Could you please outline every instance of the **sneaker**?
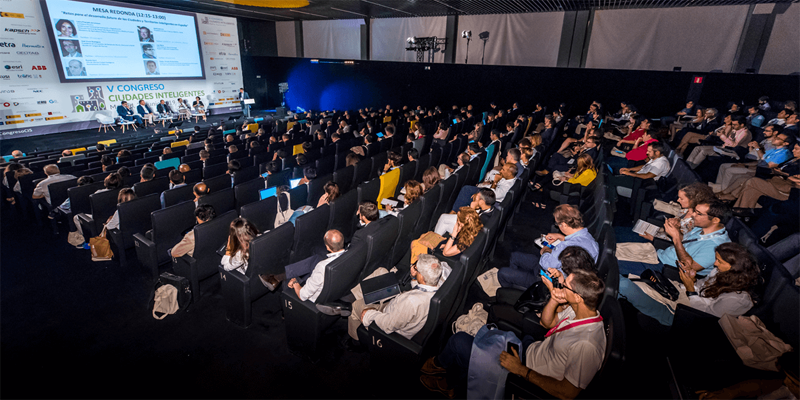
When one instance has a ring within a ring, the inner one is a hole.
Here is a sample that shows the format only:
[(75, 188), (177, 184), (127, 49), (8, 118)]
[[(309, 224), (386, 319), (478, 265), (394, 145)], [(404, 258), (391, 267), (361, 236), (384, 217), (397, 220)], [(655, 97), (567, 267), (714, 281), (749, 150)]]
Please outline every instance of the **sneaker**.
[(708, 185), (712, 190), (715, 193), (721, 192), (722, 190), (721, 184), (713, 183), (709, 182)]
[(433, 375), (445, 373), (446, 369), (435, 364), (435, 357), (430, 357), (423, 365), (421, 368), (421, 373), (428, 375)]
[(455, 396), (455, 390), (448, 387), (447, 381), (445, 377), (437, 376), (425, 375), (420, 376), (420, 380), (424, 387), (430, 391), (437, 392), (442, 394), (449, 399), (453, 399)]
[(324, 314), (332, 316), (336, 316), (349, 317), (351, 313), (350, 305), (336, 304), (316, 304), (317, 309)]

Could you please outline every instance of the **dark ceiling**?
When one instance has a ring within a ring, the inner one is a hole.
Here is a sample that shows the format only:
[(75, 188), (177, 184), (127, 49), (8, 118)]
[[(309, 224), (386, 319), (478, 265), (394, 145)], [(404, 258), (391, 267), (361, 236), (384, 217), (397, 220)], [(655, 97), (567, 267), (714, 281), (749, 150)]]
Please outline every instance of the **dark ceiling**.
[[(308, 6), (295, 9), (288, 9), (242, 6), (214, 0), (129, 0), (125, 2), (196, 12), (238, 17), (277, 21), (375, 18), (421, 17), (430, 16), (527, 13), (536, 12), (569, 11), (597, 9), (656, 8), (698, 6), (743, 5), (763, 3), (775, 3), (775, 0), (310, 0)], [(800, 0), (778, 2), (796, 2)]]

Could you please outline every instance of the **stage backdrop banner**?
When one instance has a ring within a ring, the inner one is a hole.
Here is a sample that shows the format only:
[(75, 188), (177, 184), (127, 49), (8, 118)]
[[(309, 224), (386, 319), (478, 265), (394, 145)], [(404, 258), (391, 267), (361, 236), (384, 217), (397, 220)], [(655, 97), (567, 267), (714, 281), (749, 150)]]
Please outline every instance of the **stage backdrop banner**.
[(0, 32), (0, 136), (5, 139), (99, 127), (96, 121), (99, 114), (115, 117), (117, 107), (124, 99), (135, 106), (142, 98), (154, 110), (162, 98), (175, 109), (178, 97), (188, 99), (190, 106), (198, 95), (211, 113), (233, 112), (242, 110), (236, 96), (242, 86), (241, 63), (236, 19), (211, 15), (196, 14), (206, 79), (172, 80), (149, 81), (146, 77), (138, 80), (60, 83), (39, 2), (31, 1), (4, 2), (3, 28)]
[(586, 62), (586, 68), (649, 70), (669, 71), (679, 66), (685, 71), (709, 72), (713, 70), (731, 71), (736, 51), (747, 15), (748, 5), (734, 6), (696, 7), (653, 9), (600, 10), (595, 12)]
[(797, 41), (800, 35), (800, 3), (791, 3), (788, 9), (783, 13), (777, 15), (767, 46), (759, 72), (761, 74), (783, 74), (800, 73), (800, 46)]
[[(406, 40), (410, 37), (430, 37), (435, 36), (442, 39), (446, 38), (446, 17), (418, 17), (414, 18), (393, 18), (371, 19), (370, 29), (371, 33), (371, 59), (379, 61), (397, 61), (416, 62), (416, 51), (406, 51), (407, 44)], [(444, 60), (444, 44), (434, 54), (434, 62), (441, 64)], [(426, 51), (425, 62), (429, 59)]]
[[(551, 13), (538, 13), (459, 16), (458, 23), (456, 63), (481, 64), (482, 57), (485, 65), (501, 65), (524, 66), (553, 67), (557, 65), (558, 52), (564, 15), (563, 11)], [(469, 57), (467, 60), (467, 39), (461, 38), (461, 32), (466, 30), (473, 32), (469, 48)], [(485, 56), (483, 53), (485, 45)]]
[(361, 25), (364, 25), (364, 20), (358, 19), (352, 19), (350, 20), (312, 21), (303, 21), (304, 57), (309, 58), (343, 59), (354, 60), (361, 59), (360, 34)]
[(297, 57), (297, 49), (295, 31), (295, 21), (279, 21), (275, 23), (276, 29), (277, 44), (278, 56), (283, 57)]

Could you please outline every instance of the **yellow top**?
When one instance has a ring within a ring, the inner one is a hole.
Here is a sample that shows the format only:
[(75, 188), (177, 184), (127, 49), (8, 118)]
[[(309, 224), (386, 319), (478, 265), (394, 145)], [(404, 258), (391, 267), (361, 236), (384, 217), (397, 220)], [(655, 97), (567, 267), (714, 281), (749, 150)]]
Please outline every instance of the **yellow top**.
[(566, 182), (573, 184), (579, 184), (583, 186), (587, 186), (595, 179), (597, 175), (597, 171), (590, 169), (584, 170), (584, 172), (577, 176), (572, 176), (574, 177), (570, 179)]
[(380, 190), (378, 198), (376, 200), (380, 209), (384, 208), (381, 201), (385, 198), (393, 197), (397, 186), (399, 182), (400, 174), (400, 168), (396, 168), (380, 176)]

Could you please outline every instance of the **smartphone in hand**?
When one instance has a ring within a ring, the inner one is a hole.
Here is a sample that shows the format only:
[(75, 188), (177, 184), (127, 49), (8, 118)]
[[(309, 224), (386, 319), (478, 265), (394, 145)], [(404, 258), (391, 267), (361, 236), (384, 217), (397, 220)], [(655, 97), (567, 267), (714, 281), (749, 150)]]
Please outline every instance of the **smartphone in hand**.
[[(519, 352), (519, 346), (516, 344), (512, 342), (508, 342), (506, 352), (507, 352), (512, 355), (517, 354), (518, 356)], [(515, 350), (516, 352), (515, 354), (514, 352)]]

